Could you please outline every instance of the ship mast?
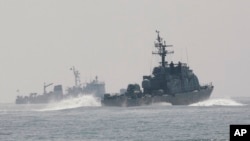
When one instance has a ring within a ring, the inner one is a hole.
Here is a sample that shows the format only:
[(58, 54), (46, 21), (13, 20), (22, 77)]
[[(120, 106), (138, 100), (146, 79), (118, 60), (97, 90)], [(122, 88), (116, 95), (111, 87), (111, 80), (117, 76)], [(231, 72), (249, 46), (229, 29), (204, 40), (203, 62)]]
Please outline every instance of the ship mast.
[(75, 81), (75, 85), (76, 87), (80, 85), (80, 75), (79, 71), (76, 70), (74, 66), (71, 68), (69, 69), (72, 70), (74, 75)]
[(47, 84), (44, 82), (44, 92), (42, 93), (47, 94), (46, 88), (52, 85), (53, 85), (53, 83)]
[(166, 41), (162, 42), (162, 39), (159, 34), (160, 33), (157, 29), (156, 31), (157, 35), (156, 43), (155, 41), (155, 46), (157, 49), (157, 51), (152, 53), (152, 54), (156, 54), (160, 56), (161, 56), (161, 62), (160, 62), (162, 67), (166, 67), (165, 66), (167, 63), (165, 60), (166, 55), (169, 54), (173, 53), (175, 52), (166, 50), (166, 47), (171, 47), (174, 45), (166, 45)]

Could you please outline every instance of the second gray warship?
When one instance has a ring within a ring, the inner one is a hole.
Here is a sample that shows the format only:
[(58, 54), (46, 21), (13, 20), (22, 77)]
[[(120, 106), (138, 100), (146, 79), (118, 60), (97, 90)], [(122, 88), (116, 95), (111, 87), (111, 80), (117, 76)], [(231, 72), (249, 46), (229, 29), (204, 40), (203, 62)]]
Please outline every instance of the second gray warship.
[(55, 85), (53, 91), (49, 92), (46, 91), (46, 88), (54, 84), (52, 83), (48, 84), (44, 83), (44, 89), (43, 94), (31, 93), (30, 92), (29, 96), (17, 96), (15, 103), (18, 104), (41, 104), (60, 101), (64, 99), (81, 96), (81, 95), (90, 94), (101, 99), (103, 98), (103, 94), (105, 93), (105, 84), (104, 82), (100, 82), (98, 81), (98, 77), (96, 76), (95, 80), (90, 81), (92, 82), (84, 83), (86, 84), (82, 85), (80, 79), (80, 75), (79, 71), (76, 70), (75, 67), (73, 67), (69, 70), (72, 70), (74, 75), (75, 81), (75, 85), (66, 89), (66, 94), (63, 93), (63, 89), (62, 85)]
[(175, 65), (172, 61), (171, 63), (167, 62), (165, 58), (167, 54), (173, 53), (173, 51), (167, 50), (167, 47), (171, 47), (173, 45), (166, 45), (166, 42), (162, 40), (159, 34), (159, 31), (156, 31), (158, 36), (155, 44), (157, 51), (152, 53), (160, 56), (161, 58), (160, 66), (154, 67), (152, 74), (153, 75), (143, 76), (142, 86), (143, 90), (142, 91), (139, 84), (129, 84), (126, 90), (114, 95), (106, 93), (102, 101), (102, 105), (109, 106), (133, 106), (148, 105), (154, 103), (165, 102), (170, 103), (173, 105), (187, 105), (198, 102), (203, 101), (209, 98), (212, 92), (214, 87), (212, 83), (205, 85), (201, 86), (199, 82), (198, 78), (189, 67), (186, 63), (177, 62)]

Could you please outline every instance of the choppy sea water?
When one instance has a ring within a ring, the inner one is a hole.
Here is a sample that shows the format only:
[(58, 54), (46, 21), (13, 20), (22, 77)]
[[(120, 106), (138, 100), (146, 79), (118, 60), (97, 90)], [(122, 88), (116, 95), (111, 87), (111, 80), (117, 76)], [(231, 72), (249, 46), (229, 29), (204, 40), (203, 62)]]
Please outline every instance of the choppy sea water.
[(123, 140), (144, 141), (194, 141), (202, 140), (206, 141), (229, 140), (229, 124), (250, 124), (250, 98), (212, 98), (209, 100), (187, 106), (172, 106), (166, 103), (155, 104), (150, 106), (132, 107), (102, 107), (100, 101), (91, 96), (82, 96), (84, 97), (74, 98), (55, 103), (39, 105), (30, 105), (0, 104), (0, 141), (34, 141), (38, 140), (57, 141), (113, 141)]

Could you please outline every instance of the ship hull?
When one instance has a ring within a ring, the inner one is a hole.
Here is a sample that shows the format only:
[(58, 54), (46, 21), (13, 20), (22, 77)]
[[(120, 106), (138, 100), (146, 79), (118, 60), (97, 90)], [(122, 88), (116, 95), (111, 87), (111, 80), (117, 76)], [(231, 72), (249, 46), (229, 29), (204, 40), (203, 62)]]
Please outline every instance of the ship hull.
[(145, 96), (141, 98), (136, 98), (132, 99), (125, 96), (121, 97), (114, 98), (110, 99), (106, 99), (102, 100), (102, 105), (105, 106), (118, 106), (123, 107), (138, 106), (149, 105), (155, 103), (160, 103), (165, 102), (170, 103), (173, 105), (187, 105), (195, 103), (209, 99), (213, 90), (213, 87), (207, 87), (207, 88), (191, 92), (182, 93), (178, 93), (174, 95), (167, 95), (148, 97), (150, 96)]

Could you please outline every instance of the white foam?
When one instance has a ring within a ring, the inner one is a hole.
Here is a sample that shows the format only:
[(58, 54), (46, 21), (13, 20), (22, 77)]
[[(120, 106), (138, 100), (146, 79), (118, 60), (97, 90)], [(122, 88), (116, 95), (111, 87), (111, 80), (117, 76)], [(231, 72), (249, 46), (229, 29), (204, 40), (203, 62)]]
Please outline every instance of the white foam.
[(202, 102), (195, 103), (188, 106), (244, 106), (244, 104), (240, 103), (237, 102), (231, 99), (225, 98), (218, 98), (214, 99), (210, 99)]
[(69, 109), (81, 107), (85, 107), (89, 106), (87, 107), (96, 106), (101, 106), (101, 102), (97, 98), (92, 95), (84, 95), (82, 96), (81, 96), (73, 98), (69, 98), (61, 101), (57, 103), (53, 103), (48, 105), (46, 108), (39, 110), (40, 111), (49, 111), (58, 110)]
[(172, 106), (172, 104), (170, 103), (165, 102), (162, 102), (158, 103), (153, 103), (153, 105), (160, 106)]

